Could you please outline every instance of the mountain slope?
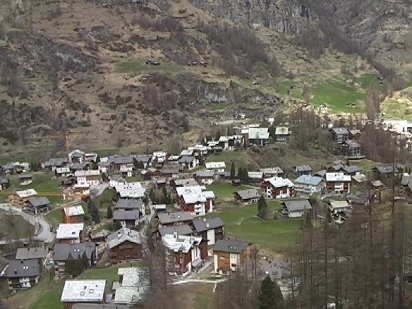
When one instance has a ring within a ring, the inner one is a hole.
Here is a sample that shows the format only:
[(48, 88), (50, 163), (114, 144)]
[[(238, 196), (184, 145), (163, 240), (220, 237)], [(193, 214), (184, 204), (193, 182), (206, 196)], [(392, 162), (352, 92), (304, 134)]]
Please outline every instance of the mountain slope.
[[(302, 5), (302, 1), (249, 1), (250, 6), (238, 1), (156, 0), (137, 5), (124, 2), (114, 4), (77, 0), (69, 2), (12, 2), (4, 5), (3, 20), (0, 24), (0, 152), (15, 152), (21, 149), (34, 149), (44, 153), (53, 152), (66, 147), (86, 146), (93, 149), (124, 148), (139, 149), (167, 147), (171, 136), (188, 141), (196, 139), (199, 133), (207, 131), (210, 123), (230, 118), (237, 112), (246, 112), (250, 117), (258, 119), (280, 111), (286, 112), (298, 103), (289, 97), (282, 97), (282, 78), (292, 78), (302, 84), (339, 75), (342, 65), (368, 68), (368, 64), (357, 55), (346, 55), (324, 43), (324, 36), (319, 29), (320, 20), (309, 6)], [(316, 37), (307, 40), (308, 29), (312, 29)], [(314, 48), (310, 42), (320, 43), (322, 49)], [(345, 27), (345, 19), (342, 12), (341, 28)], [(148, 59), (156, 63), (145, 64)]]

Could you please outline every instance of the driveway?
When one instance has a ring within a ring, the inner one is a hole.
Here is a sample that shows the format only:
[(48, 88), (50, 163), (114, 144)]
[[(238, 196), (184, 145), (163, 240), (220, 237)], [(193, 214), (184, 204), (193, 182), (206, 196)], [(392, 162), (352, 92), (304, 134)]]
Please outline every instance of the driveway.
[(38, 216), (23, 212), (22, 210), (7, 203), (2, 203), (4, 204), (0, 204), (0, 209), (4, 211), (18, 215), (35, 227), (35, 233), (32, 239), (49, 243), (53, 241), (55, 237), (55, 233), (51, 232), (51, 227), (49, 223), (45, 219), (42, 215)]

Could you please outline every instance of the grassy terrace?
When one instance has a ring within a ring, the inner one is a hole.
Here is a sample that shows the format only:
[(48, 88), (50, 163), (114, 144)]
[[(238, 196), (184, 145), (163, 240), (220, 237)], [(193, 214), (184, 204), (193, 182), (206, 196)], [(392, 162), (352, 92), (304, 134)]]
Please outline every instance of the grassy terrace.
[[(262, 249), (269, 251), (271, 253), (284, 253), (289, 247), (294, 245), (299, 238), (299, 232), (301, 225), (301, 219), (293, 219), (285, 218), (270, 220), (263, 220), (257, 217), (257, 205), (249, 205), (251, 206), (229, 208), (217, 213), (216, 215), (221, 217), (225, 223), (225, 233), (229, 236), (255, 243)], [(279, 210), (280, 206), (280, 203), (276, 201), (268, 201), (268, 206), (274, 210)]]
[(154, 73), (159, 72), (172, 74), (181, 72), (184, 68), (179, 65), (174, 63), (162, 62), (158, 65), (147, 65), (144, 60), (130, 60), (130, 61), (119, 63), (116, 67), (116, 72), (121, 73)]
[(237, 191), (241, 190), (248, 189), (247, 187), (243, 186), (235, 187), (230, 183), (215, 183), (207, 187), (207, 189), (213, 191), (219, 201), (233, 201), (234, 199), (234, 193)]
[(18, 177), (17, 175), (13, 175), (9, 177), (11, 183), (11, 187), (6, 190), (0, 192), (0, 202), (3, 202), (7, 201), (9, 195), (13, 194), (15, 191), (28, 189), (31, 188), (35, 189), (38, 192), (39, 196), (44, 196), (48, 198), (52, 204), (58, 204), (62, 202), (62, 191), (60, 187), (60, 183), (58, 179), (56, 179), (52, 173), (48, 173), (38, 172), (33, 175), (33, 183), (29, 185), (25, 186), (20, 186)]
[(34, 231), (34, 227), (20, 216), (16, 215), (7, 214), (6, 212), (0, 211), (0, 239), (11, 239), (28, 238), (32, 235)]
[[(333, 113), (360, 113), (364, 112), (364, 106), (365, 90), (372, 85), (379, 85), (378, 75), (371, 73), (367, 73), (357, 77), (352, 76), (343, 78), (340, 76), (332, 77), (328, 79), (304, 81), (290, 80), (283, 80), (278, 83), (275, 88), (282, 95), (291, 97), (297, 99), (303, 99), (303, 86), (306, 82), (310, 90), (313, 105), (318, 106), (324, 105), (329, 107)], [(352, 80), (348, 82), (344, 79)]]
[(61, 207), (50, 212), (45, 215), (46, 220), (52, 225), (55, 226), (59, 225), (58, 224), (63, 222), (63, 215)]

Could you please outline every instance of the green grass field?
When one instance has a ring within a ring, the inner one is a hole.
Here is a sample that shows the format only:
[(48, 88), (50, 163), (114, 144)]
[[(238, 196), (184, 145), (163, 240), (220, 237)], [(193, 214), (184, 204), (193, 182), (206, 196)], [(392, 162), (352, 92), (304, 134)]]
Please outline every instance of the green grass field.
[(161, 62), (160, 65), (155, 66), (153, 65), (149, 65), (145, 64), (145, 61), (141, 60), (130, 60), (130, 61), (119, 63), (116, 67), (116, 71), (119, 73), (154, 73), (159, 72), (172, 74), (181, 72), (184, 68), (177, 64), (173, 63)]
[(374, 73), (365, 73), (358, 77), (350, 76), (351, 82), (347, 82), (340, 76), (331, 77), (330, 79), (303, 81), (291, 80), (281, 80), (275, 87), (277, 92), (282, 95), (302, 100), (303, 98), (303, 85), (307, 85), (310, 90), (313, 105), (318, 106), (324, 105), (328, 106), (333, 113), (360, 113), (364, 112), (364, 106), (365, 90), (372, 85), (379, 85), (378, 75)]
[(59, 225), (58, 224), (63, 222), (63, 215), (61, 207), (50, 212), (45, 215), (46, 220), (52, 225), (55, 226)]
[[(332, 112), (337, 113), (343, 112), (348, 113), (360, 113), (364, 110), (363, 101), (365, 96), (364, 92), (354, 86), (350, 86), (343, 82), (338, 80), (327, 80), (315, 86), (313, 90), (313, 97), (312, 101), (315, 106), (319, 106), (324, 105), (328, 106)], [(350, 103), (356, 104), (353, 106), (347, 104)]]
[(233, 201), (234, 199), (234, 193), (237, 191), (241, 190), (248, 189), (247, 187), (243, 186), (236, 187), (234, 186), (230, 183), (213, 183), (213, 184), (207, 187), (207, 189), (213, 191), (216, 197), (221, 201)]
[[(112, 289), (112, 285), (113, 281), (117, 281), (118, 277), (117, 272), (120, 267), (127, 267), (135, 265), (141, 265), (138, 263), (125, 263), (125, 264), (107, 267), (105, 268), (94, 268), (87, 270), (76, 279), (103, 279), (107, 280), (106, 287), (106, 292), (110, 292)], [(59, 282), (60, 283), (55, 284), (53, 288), (48, 290), (41, 294), (41, 296), (28, 308), (35, 309), (43, 309), (48, 308), (59, 309), (64, 307), (60, 301), (61, 294), (63, 290), (63, 283)], [(45, 289), (44, 284), (39, 284), (38, 286), (32, 289), (33, 290), (37, 288), (44, 290)], [(48, 280), (46, 277), (44, 280)]]
[[(225, 224), (225, 231), (226, 235), (251, 242), (257, 244), (261, 249), (269, 251), (272, 253), (282, 253), (295, 244), (299, 237), (299, 233), (301, 225), (301, 219), (292, 219), (286, 218), (270, 220), (263, 220), (257, 217), (257, 205), (252, 205), (240, 208), (234, 208), (219, 212), (216, 215), (221, 217)], [(268, 206), (274, 210), (278, 210), (280, 207), (280, 203), (276, 201), (268, 201)]]
[(48, 198), (52, 204), (58, 204), (62, 202), (62, 191), (60, 187), (60, 183), (58, 179), (52, 173), (48, 173), (38, 172), (33, 175), (33, 183), (24, 187), (19, 184), (18, 176), (16, 175), (9, 176), (11, 187), (6, 190), (0, 192), (0, 201), (7, 201), (8, 196), (19, 190), (23, 190), (27, 189), (32, 188), (36, 190), (39, 196), (44, 196)]
[(16, 215), (9, 214), (3, 211), (0, 211), (0, 239), (11, 239), (28, 238), (32, 235), (34, 231), (34, 227), (20, 216)]
[(245, 167), (251, 170), (258, 167), (253, 153), (249, 150), (238, 150), (236, 151), (225, 151), (219, 154), (210, 156), (205, 162), (217, 162), (221, 161), (225, 162), (227, 171), (230, 171), (232, 161), (235, 165), (236, 172), (239, 167)]

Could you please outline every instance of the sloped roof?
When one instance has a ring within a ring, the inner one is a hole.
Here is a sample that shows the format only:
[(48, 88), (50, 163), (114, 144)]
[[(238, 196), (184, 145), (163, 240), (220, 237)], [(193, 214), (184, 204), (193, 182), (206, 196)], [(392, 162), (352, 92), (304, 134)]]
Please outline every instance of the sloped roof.
[(137, 210), (132, 210), (118, 209), (113, 211), (113, 220), (121, 220), (119, 221), (126, 220), (138, 220), (140, 217), (140, 212)]
[(27, 260), (11, 260), (6, 271), (6, 277), (9, 278), (32, 277), (40, 276), (40, 272), (39, 263), (37, 259), (29, 259)]
[(158, 216), (159, 220), (161, 224), (167, 224), (184, 221), (189, 221), (193, 220), (194, 216), (187, 212), (174, 212), (172, 213), (159, 213)]
[(272, 177), (264, 180), (269, 183), (275, 188), (288, 187), (292, 187), (294, 186), (293, 182), (286, 178), (278, 177)]
[(96, 249), (96, 244), (93, 242), (84, 242), (86, 243), (70, 244), (56, 244), (53, 250), (53, 260), (58, 261), (68, 261), (70, 254), (73, 259), (81, 258), (85, 254), (88, 259), (91, 259), (93, 253)]
[(201, 232), (210, 230), (222, 227), (224, 224), (223, 220), (219, 217), (214, 217), (212, 218), (206, 218), (196, 219), (192, 221), (193, 224), (195, 229), (197, 232)]
[(33, 207), (37, 207), (49, 205), (50, 203), (50, 201), (45, 197), (32, 197), (28, 198), (28, 200), (29, 204)]
[(92, 302), (102, 302), (104, 297), (104, 293), (106, 284), (106, 280), (66, 280), (63, 291), (61, 297), (61, 302), (65, 303)]
[(256, 199), (260, 197), (261, 196), (258, 191), (257, 189), (248, 189), (246, 190), (241, 190), (236, 192), (242, 200)]
[(107, 237), (107, 244), (109, 249), (111, 249), (117, 246), (126, 241), (128, 241), (137, 244), (141, 244), (142, 240), (139, 232), (132, 230), (128, 228), (122, 228), (114, 232)]
[(187, 224), (182, 224), (184, 225), (171, 226), (159, 228), (158, 230), (161, 236), (163, 236), (167, 234), (172, 234), (176, 233), (179, 235), (189, 235), (193, 233), (193, 231), (191, 227)]
[(276, 127), (275, 131), (275, 135), (289, 135), (289, 128), (287, 127)]
[(321, 177), (308, 175), (301, 175), (301, 176), (295, 179), (294, 182), (296, 184), (300, 184), (316, 186), (320, 184), (321, 183), (323, 179)]
[(182, 235), (177, 235), (177, 237), (175, 237), (176, 235), (171, 234), (167, 234), (162, 237), (163, 244), (168, 248), (168, 249), (173, 251), (174, 252), (181, 252), (186, 253), (195, 245), (199, 245), (203, 238), (199, 237)]
[(38, 259), (41, 259), (46, 257), (48, 253), (48, 250), (42, 247), (35, 247), (29, 248), (31, 247), (27, 248), (18, 248), (17, 250), (15, 259), (18, 260)]
[(80, 237), (80, 232), (84, 230), (84, 223), (68, 224), (60, 223), (56, 231), (56, 239), (76, 239)]
[(140, 268), (136, 267), (130, 267), (126, 268), (118, 268), (118, 275), (122, 277), (122, 281), (119, 285), (115, 290), (114, 303), (119, 304), (130, 304), (143, 303), (150, 286), (149, 277), (146, 271)]
[(248, 242), (237, 240), (218, 240), (215, 244), (214, 251), (231, 253), (239, 254), (243, 252), (249, 246)]
[(143, 205), (143, 201), (139, 199), (126, 199), (120, 198), (117, 202), (115, 206), (116, 209), (140, 209)]
[(300, 212), (306, 210), (311, 210), (312, 208), (310, 203), (309, 200), (305, 199), (301, 200), (294, 200), (284, 201), (283, 203), (289, 212)]

